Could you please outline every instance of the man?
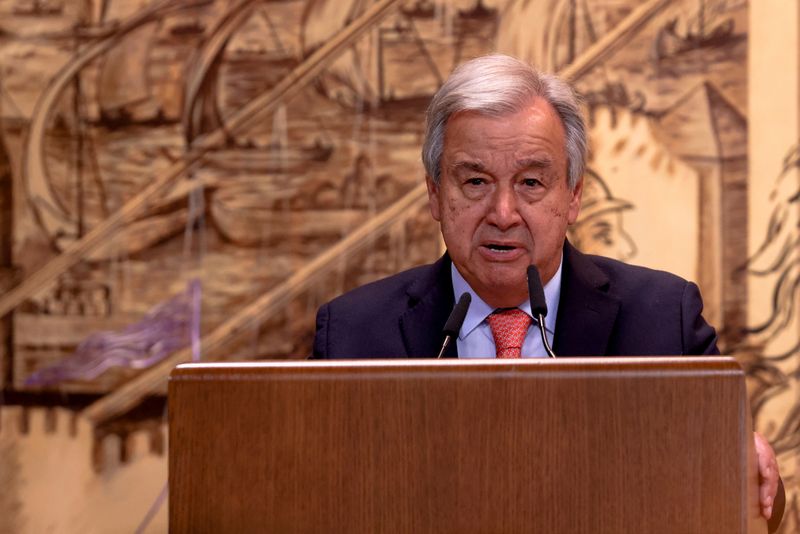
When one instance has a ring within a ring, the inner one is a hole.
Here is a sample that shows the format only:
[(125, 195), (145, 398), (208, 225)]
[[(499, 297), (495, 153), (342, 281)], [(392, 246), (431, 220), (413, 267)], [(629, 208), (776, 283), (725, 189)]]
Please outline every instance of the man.
[[(474, 59), (457, 68), (434, 97), (429, 107), (423, 153), (431, 215), (439, 222), (448, 253), (435, 264), (416, 268), (357, 289), (319, 308), (313, 354), (316, 358), (391, 357), (433, 357), (442, 343), (441, 331), (458, 294), (470, 293), (473, 300), (450, 357), (534, 357), (547, 355), (531, 318), (526, 271), (531, 263), (539, 269), (549, 312), (544, 323), (555, 353), (573, 356), (632, 355), (718, 354), (715, 331), (701, 318), (702, 302), (696, 285), (672, 275), (577, 252), (565, 239), (568, 226), (576, 222), (580, 210), (587, 145), (585, 126), (574, 90), (558, 78), (538, 73), (512, 57), (495, 55)], [(760, 497), (763, 515), (769, 519), (779, 480), (774, 455), (762, 437), (755, 435), (762, 481)]]

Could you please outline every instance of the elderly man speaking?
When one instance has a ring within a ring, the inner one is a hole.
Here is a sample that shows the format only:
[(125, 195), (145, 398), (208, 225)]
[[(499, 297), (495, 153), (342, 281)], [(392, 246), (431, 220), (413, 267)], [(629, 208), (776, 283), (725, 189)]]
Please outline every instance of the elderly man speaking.
[[(534, 265), (540, 274), (547, 306), (544, 330), (556, 353), (572, 356), (718, 354), (715, 331), (702, 317), (702, 300), (696, 285), (670, 274), (578, 252), (566, 239), (567, 227), (578, 220), (587, 148), (586, 128), (575, 93), (567, 83), (508, 56), (494, 55), (471, 60), (457, 68), (432, 99), (428, 112), (423, 154), (431, 215), (440, 225), (447, 252), (440, 260), (358, 288), (322, 306), (318, 312), (314, 358), (353, 358), (436, 357), (442, 344), (442, 330), (458, 296), (468, 292), (472, 300), (455, 342), (444, 355), (452, 357), (542, 357), (548, 355), (532, 314), (527, 277), (528, 266)], [(764, 517), (770, 517), (779, 479), (774, 455), (765, 440), (755, 435), (762, 481), (760, 498)]]

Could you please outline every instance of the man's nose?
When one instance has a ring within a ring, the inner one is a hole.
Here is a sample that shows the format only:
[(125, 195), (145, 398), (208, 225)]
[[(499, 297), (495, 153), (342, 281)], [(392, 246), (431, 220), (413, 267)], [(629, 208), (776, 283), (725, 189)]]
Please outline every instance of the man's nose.
[(521, 223), (522, 219), (518, 209), (518, 201), (513, 186), (503, 184), (496, 189), (490, 199), (491, 205), (489, 206), (486, 219), (488, 223), (493, 225), (502, 230), (512, 227)]

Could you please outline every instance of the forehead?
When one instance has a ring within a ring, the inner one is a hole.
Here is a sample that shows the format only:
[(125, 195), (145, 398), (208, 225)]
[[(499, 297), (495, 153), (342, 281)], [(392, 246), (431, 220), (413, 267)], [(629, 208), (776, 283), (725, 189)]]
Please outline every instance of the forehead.
[(558, 162), (565, 160), (565, 132), (560, 119), (550, 104), (541, 98), (535, 98), (518, 111), (497, 115), (490, 115), (474, 111), (465, 111), (457, 113), (449, 118), (445, 132), (444, 157), (452, 164), (454, 159), (462, 159), (509, 156), (517, 160), (524, 160), (530, 158), (543, 158)]

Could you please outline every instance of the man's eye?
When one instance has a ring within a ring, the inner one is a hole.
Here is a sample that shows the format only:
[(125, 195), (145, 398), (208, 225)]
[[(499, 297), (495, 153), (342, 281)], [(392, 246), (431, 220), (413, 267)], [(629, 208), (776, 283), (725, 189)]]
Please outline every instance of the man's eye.
[(538, 179), (531, 178), (527, 178), (523, 180), (523, 185), (527, 186), (528, 187), (536, 187), (542, 184), (541, 183)]
[(467, 184), (470, 185), (477, 186), (482, 185), (486, 182), (483, 178), (471, 178), (467, 180)]

